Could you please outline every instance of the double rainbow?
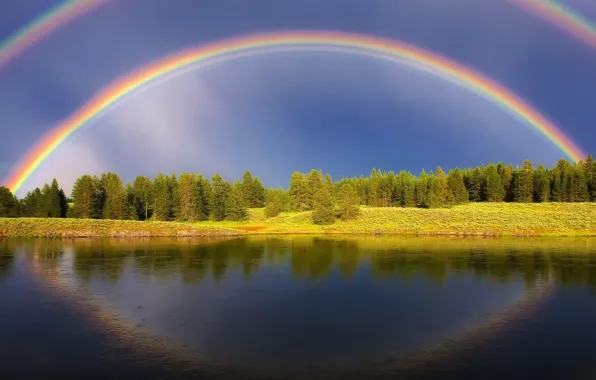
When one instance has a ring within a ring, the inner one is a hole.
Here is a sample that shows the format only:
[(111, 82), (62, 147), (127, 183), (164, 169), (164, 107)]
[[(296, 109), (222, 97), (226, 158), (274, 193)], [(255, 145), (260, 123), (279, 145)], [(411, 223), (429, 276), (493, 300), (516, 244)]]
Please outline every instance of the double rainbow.
[(399, 62), (441, 76), (460, 86), (470, 89), (520, 118), (549, 140), (571, 159), (577, 161), (581, 160), (587, 155), (551, 122), (526, 102), (498, 83), (466, 67), (446, 58), (417, 47), (393, 40), (347, 33), (320, 31), (306, 31), (257, 34), (221, 41), (176, 53), (142, 67), (106, 87), (58, 126), (36, 145), (5, 182), (12, 192), (16, 192), (35, 171), (66, 139), (83, 126), (100, 117), (112, 107), (150, 85), (170, 78), (178, 72), (247, 55), (284, 50), (330, 50), (362, 55)]

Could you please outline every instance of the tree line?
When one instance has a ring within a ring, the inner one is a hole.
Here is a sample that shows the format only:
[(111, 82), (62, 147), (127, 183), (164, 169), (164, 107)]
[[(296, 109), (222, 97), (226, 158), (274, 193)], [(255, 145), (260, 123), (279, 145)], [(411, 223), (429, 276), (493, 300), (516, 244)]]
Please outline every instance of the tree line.
[(219, 173), (209, 179), (200, 174), (187, 173), (166, 175), (161, 173), (153, 178), (138, 175), (132, 183), (124, 184), (120, 176), (114, 173), (105, 173), (100, 176), (84, 175), (76, 180), (69, 199), (55, 180), (30, 192), (22, 199), (17, 199), (6, 187), (0, 187), (0, 217), (76, 218), (181, 221), (226, 220), (239, 221), (247, 219), (247, 208), (264, 208), (266, 216), (273, 217), (282, 212), (299, 211), (312, 211), (312, 222), (318, 224), (332, 224), (337, 217), (347, 220), (357, 217), (361, 205), (373, 207), (411, 207), (432, 208), (447, 207), (472, 202), (596, 202), (596, 162), (591, 155), (585, 161), (574, 163), (560, 159), (553, 168), (545, 168), (542, 164), (536, 167), (528, 159), (520, 166), (498, 163), (462, 169), (456, 168), (445, 172), (439, 167), (432, 171), (423, 171), (417, 176), (404, 170), (397, 173), (373, 169), (368, 177), (343, 178), (334, 182), (330, 175), (314, 169), (308, 173), (292, 172), (289, 188), (265, 189), (257, 177), (246, 171), (242, 179), (229, 183)]

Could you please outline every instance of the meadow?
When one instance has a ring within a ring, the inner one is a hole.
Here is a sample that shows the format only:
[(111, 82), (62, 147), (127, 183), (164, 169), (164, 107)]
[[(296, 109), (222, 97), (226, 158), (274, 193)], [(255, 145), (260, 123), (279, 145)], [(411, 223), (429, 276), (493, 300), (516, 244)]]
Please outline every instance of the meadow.
[(311, 211), (282, 213), (275, 217), (267, 218), (263, 208), (249, 209), (247, 220), (239, 222), (232, 221), (176, 222), (46, 218), (0, 218), (0, 237), (199, 237), (282, 234), (334, 234), (464, 236), (596, 236), (596, 203), (500, 203), (472, 203), (445, 208), (428, 209), (418, 208), (379, 208), (362, 206), (358, 218), (348, 221), (337, 220), (332, 225), (313, 225), (311, 219)]

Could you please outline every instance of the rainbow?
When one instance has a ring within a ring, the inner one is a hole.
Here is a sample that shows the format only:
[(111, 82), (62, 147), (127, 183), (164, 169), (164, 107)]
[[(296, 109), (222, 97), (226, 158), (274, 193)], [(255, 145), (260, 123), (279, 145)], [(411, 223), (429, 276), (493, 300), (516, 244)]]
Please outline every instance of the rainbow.
[(587, 19), (564, 4), (551, 0), (507, 0), (511, 3), (521, 8), (526, 11), (544, 19), (581, 40), (589, 46), (596, 49), (596, 24), (592, 23)]
[(5, 182), (13, 192), (17, 192), (23, 184), (48, 157), (70, 136), (79, 129), (94, 120), (125, 99), (146, 87), (172, 77), (176, 72), (185, 71), (196, 66), (233, 59), (241, 55), (283, 50), (287, 48), (302, 50), (336, 50), (400, 62), (441, 76), (484, 97), (523, 120), (548, 139), (572, 160), (578, 161), (586, 157), (585, 153), (551, 122), (526, 102), (504, 87), (479, 73), (448, 59), (417, 47), (393, 40), (376, 37), (337, 32), (317, 31), (295, 32), (287, 32), (257, 34), (221, 41), (176, 53), (142, 67), (107, 86), (55, 128), (26, 154), (12, 172), (13, 174)]
[(4, 42), (0, 43), (0, 69), (28, 48), (40, 40), (46, 35), (59, 28), (69, 21), (82, 15), (111, 0), (72, 0), (56, 5), (45, 12), (22, 27), (12, 35), (7, 38)]

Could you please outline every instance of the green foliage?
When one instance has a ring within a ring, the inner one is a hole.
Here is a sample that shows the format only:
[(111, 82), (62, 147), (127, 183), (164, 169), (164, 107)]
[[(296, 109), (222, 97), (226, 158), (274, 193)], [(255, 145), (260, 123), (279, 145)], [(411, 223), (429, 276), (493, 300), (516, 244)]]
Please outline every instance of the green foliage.
[(18, 201), (9, 189), (3, 186), (0, 186), (0, 217), (14, 217), (18, 216)]
[(515, 170), (513, 176), (513, 192), (514, 200), (517, 202), (527, 203), (532, 202), (533, 198), (534, 176), (533, 171), (534, 173), (533, 165), (530, 160), (525, 160), (522, 167)]
[(291, 176), (289, 192), (291, 198), (292, 206), (292, 210), (297, 211), (304, 211), (310, 209), (311, 200), (305, 175), (297, 171), (294, 171)]
[(120, 177), (114, 173), (107, 173), (102, 175), (100, 182), (100, 185), (105, 195), (105, 201), (103, 207), (103, 219), (112, 219), (116, 220), (121, 219), (127, 219), (128, 213), (126, 193)]
[(428, 176), (423, 169), (420, 175), (417, 180), (415, 188), (415, 203), (417, 207), (428, 207), (429, 202), (428, 195)]
[(265, 214), (268, 218), (271, 218), (277, 216), (282, 212), (286, 212), (291, 210), (291, 200), (288, 192), (285, 192), (281, 187), (277, 189), (269, 189), (266, 191)]
[(460, 204), (469, 203), (469, 194), (464, 182), (464, 178), (460, 170), (456, 168), (448, 172), (447, 181), (449, 190), (451, 194), (451, 198), (456, 205)]
[(497, 169), (493, 164), (488, 164), (486, 172), (486, 178), (485, 197), (486, 201), (491, 202), (500, 202), (504, 200), (505, 196), (505, 189), (502, 183), (501, 177), (498, 173)]
[(151, 178), (143, 176), (137, 176), (134, 181), (132, 186), (133, 198), (133, 204), (136, 211), (137, 220), (147, 220), (151, 217), (150, 211), (152, 212), (154, 203), (153, 198), (153, 184)]
[(219, 173), (216, 173), (213, 177), (211, 182), (212, 190), (210, 193), (209, 208), (209, 213), (214, 221), (221, 221), (225, 219), (226, 215), (226, 204), (230, 193), (231, 187), (229, 183), (223, 179)]
[(539, 165), (537, 169), (534, 172), (534, 200), (537, 202), (548, 202), (550, 197), (550, 181), (548, 172), (543, 165)]
[(359, 206), (359, 197), (357, 192), (355, 188), (352, 184), (348, 183), (344, 183), (339, 187), (337, 197), (337, 202), (340, 214), (342, 220), (350, 220), (354, 219), (358, 216), (360, 211)]
[(100, 213), (98, 209), (97, 198), (100, 185), (99, 179), (97, 177), (93, 177), (89, 175), (84, 175), (75, 181), (72, 192), (72, 197), (75, 205), (72, 211), (71, 215), (76, 218), (81, 218), (86, 219), (99, 217)]
[(225, 219), (235, 221), (241, 221), (247, 218), (247, 209), (243, 192), (243, 185), (239, 182), (235, 182), (229, 191), (229, 195), (226, 201), (225, 208)]
[(314, 195), (314, 209), (312, 213), (312, 222), (315, 224), (324, 225), (333, 224), (335, 221), (335, 206), (333, 198), (326, 186), (321, 186), (318, 191)]
[(198, 190), (197, 181), (195, 174), (189, 173), (181, 173), (177, 186), (172, 188), (177, 191), (177, 203), (175, 206), (176, 219), (184, 221), (193, 221), (198, 220), (197, 194)]

